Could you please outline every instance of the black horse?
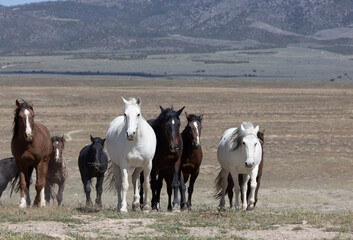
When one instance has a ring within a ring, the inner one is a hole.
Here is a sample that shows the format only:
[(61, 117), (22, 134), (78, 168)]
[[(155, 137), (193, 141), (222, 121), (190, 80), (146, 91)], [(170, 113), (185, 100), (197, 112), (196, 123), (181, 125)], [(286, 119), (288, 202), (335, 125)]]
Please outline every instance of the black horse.
[(97, 179), (96, 187), (97, 195), (96, 202), (95, 200), (97, 206), (102, 207), (101, 197), (103, 190), (103, 185), (104, 175), (107, 169), (108, 163), (108, 159), (107, 155), (104, 151), (104, 146), (105, 140), (98, 137), (93, 138), (91, 135), (91, 145), (86, 145), (81, 151), (78, 160), (78, 164), (81, 176), (82, 182), (84, 186), (84, 190), (86, 194), (86, 206), (93, 206), (90, 195), (91, 189), (91, 178), (96, 177)]
[[(152, 210), (159, 210), (160, 196), (163, 178), (166, 181), (168, 197), (168, 210), (178, 209), (180, 204), (178, 196), (178, 191), (179, 187), (183, 190), (182, 193), (185, 193), (185, 185), (180, 173), (181, 167), (181, 157), (183, 149), (183, 143), (182, 138), (179, 132), (180, 124), (179, 116), (185, 107), (175, 112), (172, 108), (163, 109), (160, 105), (161, 113), (156, 119), (149, 120), (148, 122), (154, 130), (156, 135), (157, 141), (156, 151), (152, 162), (151, 179), (152, 201)], [(172, 189), (174, 190), (173, 208), (171, 203)], [(142, 174), (140, 175), (141, 186), (144, 180)], [(185, 204), (185, 194), (180, 197)], [(140, 192), (143, 193), (142, 186)], [(140, 201), (143, 200), (141, 197)]]
[(7, 158), (0, 160), (0, 199), (1, 197), (3, 192), (7, 187), (8, 183), (12, 180), (15, 179), (14, 182), (16, 184), (18, 177), (18, 173), (16, 168), (15, 159), (12, 157), (8, 158)]

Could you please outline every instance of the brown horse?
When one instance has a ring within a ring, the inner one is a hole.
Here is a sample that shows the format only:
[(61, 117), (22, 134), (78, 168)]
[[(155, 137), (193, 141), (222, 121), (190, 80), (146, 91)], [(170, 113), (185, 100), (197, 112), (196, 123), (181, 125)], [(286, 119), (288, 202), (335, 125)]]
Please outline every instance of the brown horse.
[[(48, 168), (48, 173), (46, 178), (45, 197), (47, 204), (49, 204), (51, 198), (54, 203), (56, 199), (59, 207), (62, 203), (63, 197), (63, 193), (65, 186), (65, 182), (68, 176), (68, 170), (65, 162), (62, 156), (66, 141), (64, 135), (61, 137), (56, 136), (51, 138), (53, 149)], [(59, 185), (57, 194), (54, 189), (55, 184)]]
[[(256, 179), (257, 183), (257, 186), (255, 192), (255, 198), (254, 209), (258, 200), (258, 193), (260, 186), (263, 168), (264, 162), (264, 152), (263, 148), (264, 140), (264, 136), (265, 130), (261, 130), (263, 131), (259, 131), (257, 136), (259, 139), (262, 146), (262, 158), (259, 167), (258, 174)], [(226, 191), (226, 195), (228, 195), (229, 202), (230, 206), (231, 209), (233, 205), (233, 201), (232, 203), (234, 192), (233, 194), (234, 183), (231, 174), (229, 174), (228, 177), (228, 185)], [(243, 175), (239, 173), (238, 178), (240, 187), (241, 186), (243, 182)], [(250, 188), (251, 190), (250, 184), (250, 180), (248, 183), (247, 194), (248, 201), (249, 203)], [(215, 197), (218, 198), (220, 197), (220, 194), (216, 194)], [(243, 199), (243, 194), (241, 190), (241, 199)], [(253, 210), (248, 207), (247, 211), (248, 210)], [(219, 181), (222, 179), (218, 179)]]
[[(29, 193), (30, 180), (33, 169), (36, 169), (36, 183), (35, 188), (37, 193), (34, 202), (34, 206), (45, 206), (44, 193), (48, 165), (52, 151), (52, 143), (50, 139), (50, 134), (48, 130), (44, 125), (34, 122), (34, 118), (33, 103), (29, 103), (25, 102), (21, 103), (16, 99), (16, 108), (14, 112), (14, 120), (13, 135), (11, 143), (11, 150), (16, 162), (16, 167), (20, 177), (19, 186), (20, 184), (21, 196), (20, 207), (22, 208), (30, 206)], [(25, 193), (27, 196), (25, 199)]]
[[(203, 156), (200, 139), (202, 126), (201, 122), (203, 118), (203, 115), (198, 116), (191, 114), (190, 115), (185, 112), (186, 117), (188, 122), (185, 128), (181, 134), (182, 135), (183, 145), (184, 146), (181, 159), (181, 174), (186, 184), (188, 180), (190, 174), (191, 176), (188, 191), (188, 196), (187, 207), (190, 209), (192, 205), (191, 200), (194, 189), (194, 184), (198, 176)], [(181, 209), (185, 208), (185, 198), (181, 200)], [(180, 194), (185, 197), (185, 192)]]
[[(153, 210), (158, 210), (160, 202), (160, 195), (163, 179), (165, 179), (167, 185), (168, 201), (168, 210), (178, 209), (180, 203), (178, 197), (179, 184), (183, 192), (185, 193), (185, 185), (180, 173), (181, 161), (181, 157), (183, 149), (183, 143), (182, 138), (179, 132), (180, 124), (179, 116), (185, 107), (175, 112), (172, 108), (163, 109), (160, 105), (161, 113), (156, 119), (149, 120), (148, 122), (152, 127), (156, 135), (157, 142), (156, 151), (152, 162), (151, 179), (152, 200), (151, 203)], [(140, 196), (144, 195), (142, 185), (144, 181), (143, 175), (141, 173), (140, 178), (141, 183)], [(173, 208), (172, 206), (171, 199), (173, 188), (174, 190)], [(142, 196), (140, 201), (143, 201)]]

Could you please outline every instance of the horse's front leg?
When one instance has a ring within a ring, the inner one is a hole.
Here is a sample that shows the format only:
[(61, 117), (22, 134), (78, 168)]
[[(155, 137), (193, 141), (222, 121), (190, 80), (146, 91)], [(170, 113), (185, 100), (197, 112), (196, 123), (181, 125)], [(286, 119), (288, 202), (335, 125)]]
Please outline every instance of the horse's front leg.
[[(178, 196), (179, 185), (180, 167), (180, 159), (178, 159), (178, 161), (174, 164), (174, 168), (172, 182), (172, 187), (174, 191), (173, 209), (173, 210), (177, 210), (180, 209), (180, 204)], [(185, 189), (185, 185), (184, 183), (184, 187)]]
[(180, 190), (180, 207), (183, 211), (186, 205), (186, 198), (185, 196), (186, 188), (183, 174), (180, 170), (180, 176), (179, 174), (180, 180), (179, 178), (180, 184), (179, 188)]
[(91, 206), (93, 205), (91, 199), (90, 195), (91, 191), (91, 179), (87, 177), (83, 178), (82, 180), (84, 187), (84, 189), (86, 197), (86, 206)]
[(145, 211), (149, 211), (151, 209), (148, 202), (149, 202), (148, 197), (148, 183), (150, 178), (150, 174), (152, 167), (152, 162), (150, 162), (147, 167), (143, 170), (144, 180), (145, 178), (144, 186), (143, 186), (145, 190), (144, 194), (144, 196), (145, 194), (143, 203), (142, 208)]
[(63, 180), (59, 185), (59, 187), (58, 192), (56, 197), (58, 204), (58, 206), (61, 206), (63, 199), (63, 194), (65, 186), (65, 180)]
[[(144, 168), (136, 168), (133, 173), (132, 176), (132, 180), (134, 192), (134, 197), (132, 205), (132, 210), (135, 211), (139, 210), (140, 208), (140, 196), (139, 192), (138, 179), (143, 169)], [(145, 191), (147, 190), (146, 188)]]
[(194, 185), (197, 178), (199, 174), (199, 171), (200, 167), (198, 167), (198, 169), (192, 174), (191, 175), (190, 181), (188, 189), (188, 199), (187, 206), (190, 210), (191, 209), (192, 203), (192, 197), (194, 189)]
[(121, 171), (119, 166), (113, 162), (112, 163), (112, 168), (115, 184), (117, 192), (118, 198), (117, 207), (117, 211), (120, 211), (121, 207), (121, 189), (122, 185), (121, 178)]
[(128, 190), (129, 185), (128, 178), (128, 172), (129, 166), (120, 166), (121, 170), (122, 189), (122, 201), (121, 205), (120, 212), (127, 212), (127, 203), (126, 198)]
[(98, 208), (102, 208), (102, 202), (101, 198), (103, 190), (103, 183), (104, 177), (104, 173), (102, 174), (101, 175), (97, 177), (96, 188), (96, 192), (97, 196), (96, 197), (95, 204)]
[(255, 205), (254, 206), (255, 200), (255, 191), (257, 187), (257, 180), (256, 180), (258, 173), (258, 165), (251, 171), (250, 176), (251, 181), (250, 184), (251, 190), (250, 188), (249, 205), (248, 210), (253, 210)]
[(234, 170), (232, 170), (231, 173), (234, 184), (235, 201), (235, 209), (239, 209), (240, 207), (240, 189), (238, 177), (238, 172), (237, 172)]
[(242, 209), (245, 210), (247, 209), (247, 204), (248, 206), (247, 199), (248, 182), (250, 178), (250, 175), (248, 174), (243, 174), (243, 179), (241, 188), (242, 194), (241, 193), (242, 199)]
[(35, 188), (37, 193), (35, 198), (34, 205), (38, 207), (46, 205), (44, 193), (45, 189), (47, 172), (48, 170), (48, 161), (42, 161), (37, 165), (36, 170), (36, 183)]
[(26, 177), (28, 173), (28, 171), (21, 169), (20, 173), (19, 171), (20, 183), (20, 188), (21, 196), (20, 203), (19, 207), (21, 208), (25, 208), (30, 206), (30, 201), (29, 204), (26, 200), (25, 196), (29, 190), (26, 183)]

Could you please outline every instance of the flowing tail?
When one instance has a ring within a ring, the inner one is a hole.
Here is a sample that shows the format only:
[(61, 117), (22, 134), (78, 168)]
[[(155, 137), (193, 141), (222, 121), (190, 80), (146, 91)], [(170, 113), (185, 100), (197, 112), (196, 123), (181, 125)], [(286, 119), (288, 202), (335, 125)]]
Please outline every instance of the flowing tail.
[(223, 169), (221, 169), (214, 182), (214, 192), (213, 197), (216, 199), (220, 199), (222, 194), (221, 195), (222, 189), (222, 182), (223, 178), (222, 177), (222, 173)]
[(105, 191), (115, 191), (116, 193), (115, 181), (115, 177), (112, 170), (112, 162), (110, 159), (108, 162), (108, 167), (106, 171), (105, 180), (104, 180), (106, 187), (105, 186)]
[(10, 187), (11, 191), (10, 192), (10, 197), (11, 197), (13, 192), (15, 191), (15, 193), (19, 192), (20, 186), (19, 174), (17, 173), (16, 175), (11, 182)]

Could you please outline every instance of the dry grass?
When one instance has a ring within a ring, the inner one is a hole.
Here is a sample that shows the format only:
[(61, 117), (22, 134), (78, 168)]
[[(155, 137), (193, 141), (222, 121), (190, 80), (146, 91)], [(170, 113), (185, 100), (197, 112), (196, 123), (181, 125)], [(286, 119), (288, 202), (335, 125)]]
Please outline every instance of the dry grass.
[[(109, 122), (121, 112), (122, 102), (120, 97), (140, 96), (142, 100), (142, 114), (147, 119), (156, 117), (159, 113), (159, 105), (166, 107), (173, 105), (178, 109), (185, 105), (188, 113), (204, 114), (202, 137), (204, 160), (199, 178), (195, 187), (194, 206), (200, 209), (201, 213), (215, 210), (217, 202), (211, 198), (213, 181), (219, 166), (216, 157), (216, 149), (220, 136), (227, 128), (237, 126), (243, 121), (250, 121), (266, 130), (265, 137), (265, 166), (260, 194), (259, 209), (245, 217), (261, 215), (266, 218), (266, 212), (280, 211), (281, 216), (285, 215), (285, 208), (312, 210), (320, 220), (322, 214), (330, 211), (338, 216), (353, 208), (351, 189), (353, 185), (351, 174), (353, 170), (352, 157), (353, 87), (353, 83), (259, 82), (184, 80), (141, 79), (129, 80), (66, 78), (9, 78), (1, 77), (0, 82), (1, 87), (0, 96), (0, 158), (11, 156), (10, 145), (14, 106), (16, 98), (34, 101), (34, 109), (37, 116), (36, 121), (43, 123), (48, 127), (52, 135), (61, 135), (77, 130), (83, 130), (71, 134), (72, 141), (68, 142), (64, 154), (69, 167), (69, 176), (64, 194), (64, 205), (68, 206), (68, 217), (56, 216), (59, 222), (71, 221), (70, 210), (76, 215), (83, 214), (72, 209), (77, 207), (85, 201), (77, 165), (77, 159), (80, 149), (89, 142), (89, 135), (104, 137)], [(109, 212), (114, 215), (116, 198), (113, 193), (104, 193), (103, 202), (109, 218)], [(18, 203), (19, 199), (14, 195), (11, 199), (5, 191), (2, 201), (4, 206)], [(7, 215), (5, 210), (5, 219), (10, 222), (17, 222), (16, 218), (11, 214)], [(186, 218), (203, 219), (195, 213), (186, 213)], [(231, 223), (237, 215), (241, 220), (243, 215), (227, 213)], [(153, 217), (165, 221), (169, 218), (168, 214), (160, 216), (157, 214)], [(348, 230), (345, 224), (338, 223), (338, 229)], [(284, 221), (284, 224), (299, 224), (295, 221)], [(248, 222), (251, 229), (254, 219), (250, 218)], [(128, 195), (131, 203), (132, 192), (131, 186)], [(163, 189), (162, 201), (166, 201), (166, 195)], [(268, 226), (280, 220), (276, 217)], [(300, 228), (292, 227), (297, 232), (302, 232)], [(181, 121), (184, 125), (186, 121), (182, 115)], [(38, 216), (35, 221), (40, 220), (43, 216)], [(332, 224), (330, 220), (322, 225)], [(313, 221), (312, 225), (321, 224)], [(217, 231), (216, 236), (223, 236)], [(31, 215), (37, 213), (30, 210)]]

